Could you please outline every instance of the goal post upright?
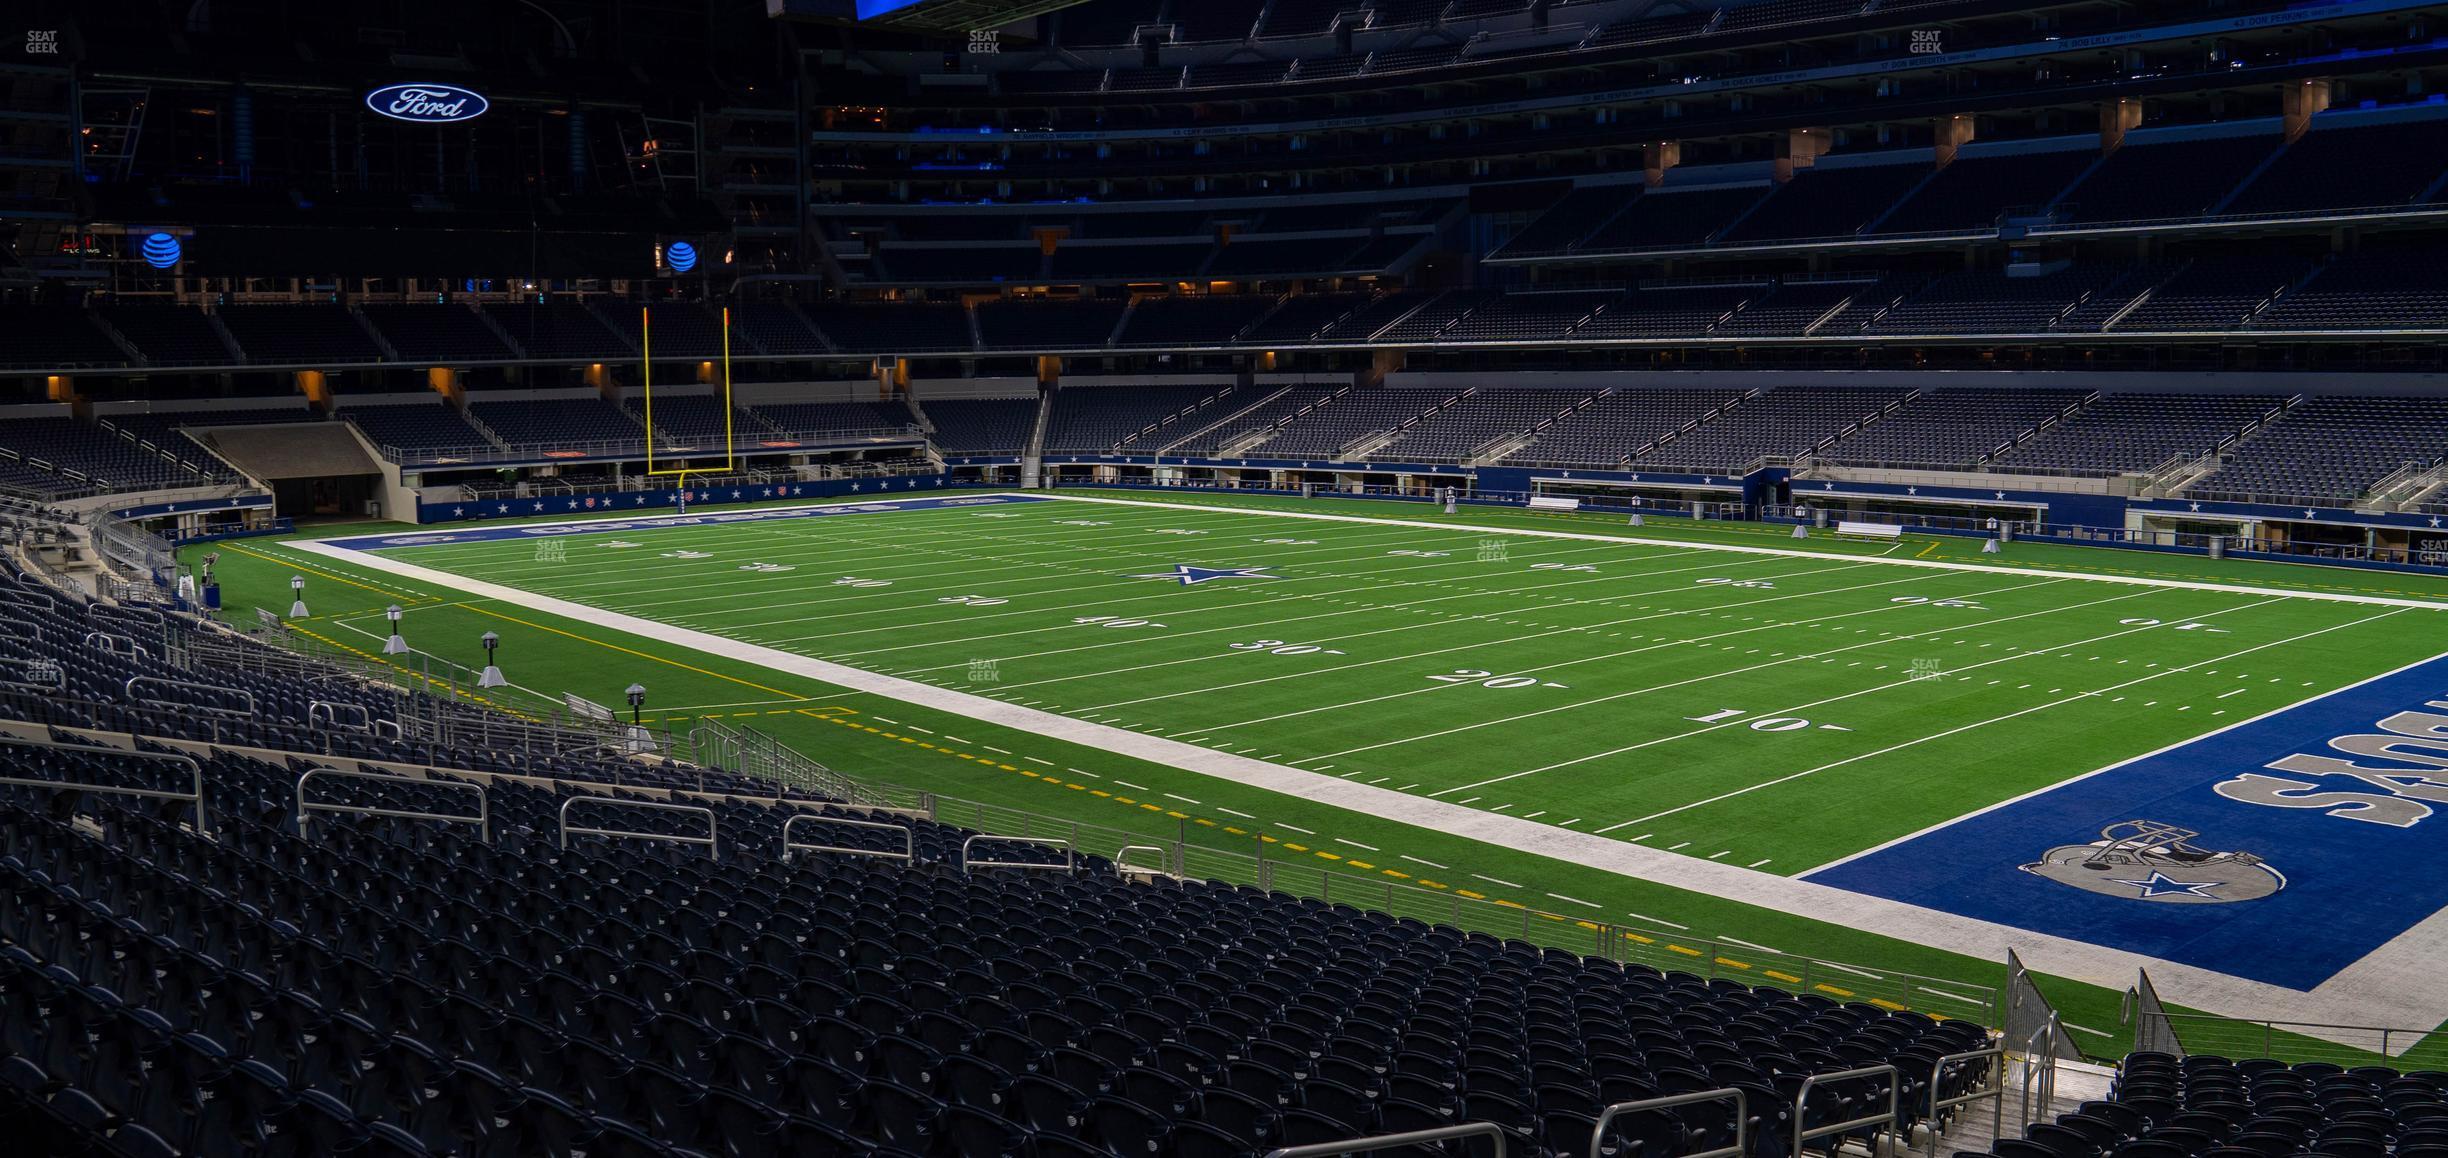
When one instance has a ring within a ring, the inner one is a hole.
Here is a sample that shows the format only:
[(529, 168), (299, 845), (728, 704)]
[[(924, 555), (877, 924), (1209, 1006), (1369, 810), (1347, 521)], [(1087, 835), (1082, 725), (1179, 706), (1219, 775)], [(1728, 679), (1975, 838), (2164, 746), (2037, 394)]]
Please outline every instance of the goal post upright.
[[(651, 306), (641, 305), (640, 344), (645, 401), (644, 414), (646, 440), (645, 459), (647, 477), (676, 477), (678, 486), (685, 489), (688, 474), (707, 473), (704, 469), (685, 466), (669, 469), (658, 469), (655, 464), (655, 436), (651, 346)], [(724, 471), (736, 470), (736, 419), (732, 411), (733, 395), (732, 359), (729, 336), (731, 317), (727, 304), (720, 311), (721, 398), (724, 440)]]

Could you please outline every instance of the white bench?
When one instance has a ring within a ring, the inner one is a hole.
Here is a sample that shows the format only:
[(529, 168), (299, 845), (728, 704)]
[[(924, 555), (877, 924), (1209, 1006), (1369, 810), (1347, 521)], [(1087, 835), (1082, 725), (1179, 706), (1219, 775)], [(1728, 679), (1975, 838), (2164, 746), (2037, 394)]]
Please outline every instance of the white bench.
[(1539, 510), (1577, 511), (1581, 505), (1581, 500), (1571, 497), (1548, 495), (1533, 495), (1526, 503), (1528, 509)]
[(1856, 537), (1899, 542), (1903, 529), (1900, 525), (1849, 521), (1838, 521), (1834, 533), (1840, 537)]

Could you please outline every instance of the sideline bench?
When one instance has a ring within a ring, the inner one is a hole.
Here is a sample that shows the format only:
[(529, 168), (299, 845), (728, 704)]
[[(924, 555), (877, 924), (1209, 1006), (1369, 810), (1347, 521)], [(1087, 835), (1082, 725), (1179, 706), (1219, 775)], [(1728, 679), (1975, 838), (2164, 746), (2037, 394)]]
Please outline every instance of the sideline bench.
[(1540, 510), (1577, 511), (1581, 505), (1581, 499), (1570, 497), (1546, 495), (1533, 495), (1527, 500), (1527, 509)]
[(1900, 525), (1849, 521), (1838, 521), (1834, 533), (1840, 537), (1855, 537), (1899, 542), (1903, 529)]

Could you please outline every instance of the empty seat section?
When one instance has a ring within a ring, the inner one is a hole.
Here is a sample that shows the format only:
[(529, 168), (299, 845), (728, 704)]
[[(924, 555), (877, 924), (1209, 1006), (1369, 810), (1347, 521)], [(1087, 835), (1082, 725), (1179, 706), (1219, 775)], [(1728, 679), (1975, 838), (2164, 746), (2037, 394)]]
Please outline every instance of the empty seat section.
[(2227, 452), (2223, 466), (2186, 489), (2190, 496), (2241, 499), (2265, 495), (2279, 502), (2318, 500), (2342, 505), (2365, 493), (2373, 484), (2404, 467), (2437, 464), (2448, 450), (2448, 398), (2311, 397), (2284, 412)]
[(1740, 391), (1724, 389), (1655, 390), (1619, 388), (1559, 418), (1530, 442), (1509, 454), (1505, 461), (1518, 464), (1610, 469), (1620, 466), (1627, 458), (1740, 397)]
[(1998, 469), (2010, 471), (2019, 465), (2053, 472), (2105, 475), (2153, 470), (2179, 455), (2195, 457), (2218, 449), (2284, 404), (2284, 397), (2265, 395), (2107, 393), (2080, 412), (1997, 457)]
[(1039, 401), (1034, 396), (1022, 398), (966, 399), (924, 399), (921, 404), (935, 427), (933, 443), (946, 454), (1018, 454), (1026, 448)]
[(1738, 470), (1765, 457), (1792, 458), (1813, 450), (1908, 395), (1906, 390), (1791, 387), (1773, 390), (1735, 404), (1716, 417), (1637, 456), (1635, 464), (1659, 464), (1723, 471)]
[(1908, 469), (1967, 470), (2044, 423), (2061, 416), (2086, 396), (2080, 389), (1935, 389), (1919, 395), (1853, 434), (1814, 454), (1815, 461), (1877, 465)]

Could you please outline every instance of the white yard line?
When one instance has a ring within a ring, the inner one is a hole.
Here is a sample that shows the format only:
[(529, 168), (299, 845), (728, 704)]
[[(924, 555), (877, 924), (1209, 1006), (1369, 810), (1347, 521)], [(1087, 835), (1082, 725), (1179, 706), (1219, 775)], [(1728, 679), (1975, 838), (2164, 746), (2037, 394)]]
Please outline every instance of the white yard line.
[[(1443, 790), (1447, 793), (1466, 790), (1577, 765), (1724, 729), (1730, 725), (1738, 725), (1760, 716), (1748, 715), (1743, 718), (1653, 738), (1618, 747)], [(1777, 716), (1877, 692), (1911, 685), (1920, 681), (1905, 679), (1890, 682), (1798, 705), (1772, 709), (1763, 715)], [(1984, 666), (2043, 656), (2062, 647), (2151, 630), (2147, 627), (2136, 627), (2071, 644), (2046, 646), (1986, 661), (1972, 666)], [(2043, 615), (2141, 596), (2145, 592), (2130, 595), (2114, 596), (2084, 604), (2067, 605), (1988, 621), (1997, 623)], [(1636, 690), (1565, 706), (1579, 707), (1642, 693), (1645, 689)], [(2266, 604), (2251, 604), (2225, 610), (2234, 611)], [(1625, 826), (1620, 824), (1597, 830), (1602, 833)], [(2227, 611), (2206, 613), (2194, 618), (2207, 618)], [(1890, 643), (1892, 639), (1874, 641), (1879, 644)], [(1754, 666), (1765, 667), (1774, 664), (1763, 664)]]
[[(1580, 626), (1559, 626), (1507, 639), (1472, 642), (1401, 655), (1314, 667), (1238, 682), (1143, 697), (1100, 705), (1108, 708), (1305, 678), (1336, 675), (1367, 667), (1520, 642), (1534, 641), (1562, 635), (1602, 633), (1603, 628), (1685, 616), (1714, 614), (1733, 607), (1811, 597), (1911, 581), (1905, 580), (1884, 580), (1862, 586), (1793, 593), (1731, 603), (1720, 603), (1666, 611), (1657, 611)], [(1567, 607), (1609, 603), (1632, 597), (1653, 597), (1681, 593), (1691, 589), (1680, 586), (1564, 601), (1539, 608), (1542, 613)], [(1315, 712), (1368, 703), (1409, 693), (1394, 693), (1343, 704), (1328, 704), (1276, 715), (1212, 726), (1211, 730), (1224, 730)], [(1523, 614), (1521, 607), (1454, 618), (1440, 625), (1445, 627), (1476, 621), (1507, 622), (1503, 617)], [(1329, 637), (1317, 641), (1338, 643), (1393, 632), (1416, 630), (1417, 624), (1405, 623), (1397, 626)], [(1632, 573), (1623, 578), (1637, 578), (1697, 570), (1720, 570), (1729, 565), (1721, 560), (1684, 568)], [(1830, 567), (1769, 577), (1789, 579), (1852, 569), (1848, 567)], [(1359, 609), (1355, 612), (1394, 610), (1418, 604), (1383, 605)], [(1119, 672), (1089, 673), (1069, 678), (1080, 680)], [(1559, 586), (1601, 581), (1585, 580)], [(1664, 642), (1650, 647), (1672, 645)], [(1739, 630), (1764, 630), (1759, 627)]]
[[(1511, 595), (1526, 595), (1558, 587), (1575, 586), (1607, 581), (1609, 575), (1596, 578), (1543, 583), (1533, 582), (1509, 587), (1465, 589), (1454, 593), (1387, 604), (1370, 604), (1291, 617), (1263, 619), (1264, 629), (1271, 633), (1279, 632), (1284, 625), (1464, 599)], [(1014, 661), (1131, 646), (1146, 642), (1162, 642), (1221, 632), (1245, 632), (1253, 629), (1249, 621), (1238, 622), (1142, 639), (1116, 638), (1098, 643), (997, 656), (1002, 660)], [(1455, 579), (1469, 576), (1470, 572), (1447, 573), (1440, 568), (1473, 565), (1470, 560), (1445, 561), (1405, 559), (1402, 565), (1382, 571), (1394, 575), (1434, 573), (1437, 577), (1373, 584), (1367, 587), (1372, 593), (1410, 587), (1456, 587)], [(1263, 596), (1236, 603), (1166, 612), (1173, 617), (1222, 611), (1248, 611), (1274, 604), (1329, 600), (1342, 601), (1342, 587), (1326, 593), (1296, 593), (1269, 595), (1253, 589), (1251, 594)], [(1238, 653), (1222, 652), (1213, 654), (1070, 676), (1063, 679), (1030, 681), (1038, 684), (1127, 673), (1180, 663), (1205, 661)], [(955, 642), (976, 642), (988, 638), (1001, 638), (1054, 631), (1077, 631), (1077, 625), (1065, 624)], [(1380, 574), (1379, 570), (1369, 569), (1328, 576), (1297, 577), (1301, 579), (1345, 579)], [(1408, 623), (1401, 628), (1383, 629), (1346, 636), (1328, 637), (1317, 642), (1333, 642), (1417, 626)], [(1732, 565), (1722, 559), (1679, 570), (1702, 570)], [(1654, 592), (1634, 592), (1585, 600), (1577, 602), (1600, 602)], [(1661, 553), (1630, 561), (1684, 558), (1682, 554)], [(932, 665), (911, 670), (930, 671), (961, 667), (961, 663)], [(867, 655), (899, 647), (844, 653), (836, 658)], [(1672, 573), (1667, 571), (1642, 572), (1634, 571), (1611, 578), (1637, 578), (1644, 574)], [(1077, 606), (1110, 606), (1111, 599)], [(940, 646), (940, 640), (906, 646)], [(1473, 620), (1488, 616), (1470, 616)]]
[[(1333, 758), (1493, 726), (1638, 695), (1789, 664), (1795, 664), (1863, 648), (1879, 646), (1930, 635), (1964, 631), (1976, 627), (2026, 617), (2019, 615), (1973, 624), (1958, 623), (1917, 632), (1884, 636), (1875, 640), (1770, 660), (1738, 668), (1708, 673), (1675, 682), (1475, 723), (1409, 737), (1402, 737), (1329, 753), (1315, 758)], [(1768, 623), (1680, 640), (1670, 640), (1533, 667), (1495, 673), (1501, 676), (1522, 676), (1543, 674), (1586, 663), (1616, 660), (1657, 650), (1709, 642), (1750, 633), (1819, 624), (1862, 616), (1910, 610), (1915, 606), (1889, 603), (1870, 608)], [(1425, 688), (1414, 688), (1342, 704), (1297, 710), (1243, 723), (1267, 722), (1331, 708), (1353, 707), (1393, 699), (1451, 690), (1459, 685), (1440, 684)], [(1977, 594), (1985, 596), (2052, 584), (2061, 580), (2053, 579)], [(1889, 581), (1810, 594), (1836, 594), (1885, 585)], [(1755, 600), (1706, 609), (1713, 612), (1728, 607), (1740, 607), (1771, 600)], [(2053, 612), (2091, 604), (2077, 604), (2049, 609)], [(1617, 622), (1634, 622), (1659, 616), (1646, 616)], [(1807, 595), (1794, 595), (1781, 598), (1803, 598)]]
[(2340, 624), (2335, 624), (2189, 665), (2170, 668), (2105, 688), (2080, 692), (2006, 714), (1963, 725), (1801, 771), (1791, 773), (1697, 801), (1653, 813), (1598, 830), (1602, 833), (1676, 814), (1925, 743), (2092, 698), (2211, 663), (2296, 642), (2346, 628), (2354, 627), (2403, 613), (2407, 609), (2399, 608)]
[[(1268, 511), (1272, 515), (1287, 519), (1412, 527), (1450, 532), (1458, 526), (1468, 526), (1472, 533), (1678, 547), (1743, 554), (1817, 558), (1857, 558), (1883, 565), (1947, 571), (1974, 572), (2027, 576), (2035, 573), (2064, 574), (2081, 581), (2412, 608), (2448, 609), (2448, 601), (2412, 599), (2325, 592), (2304, 592), (2239, 584), (2058, 572), (2042, 568), (2022, 568), (1943, 561), (1850, 556), (1828, 551), (1811, 551), (1645, 537), (1632, 537), (1537, 529), (1470, 525), (1297, 511)], [(1139, 507), (1159, 507), (1241, 513), (1249, 510), (1183, 503), (1063, 494), (1048, 496), (1058, 501)]]

